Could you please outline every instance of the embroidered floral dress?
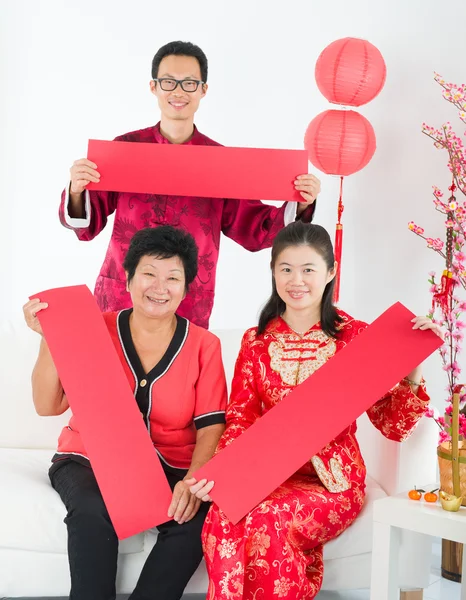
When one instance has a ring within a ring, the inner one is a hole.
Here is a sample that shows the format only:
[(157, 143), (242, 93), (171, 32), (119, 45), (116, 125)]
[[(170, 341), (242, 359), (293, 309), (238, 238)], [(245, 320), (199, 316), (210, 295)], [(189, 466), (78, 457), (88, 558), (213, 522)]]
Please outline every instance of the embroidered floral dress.
[[(356, 423), (353, 423), (236, 525), (232, 524), (215, 504), (210, 508), (203, 531), (203, 545), (210, 582), (207, 600), (239, 599), (252, 600), (271, 600), (275, 598), (301, 600), (314, 598), (321, 587), (323, 575), (323, 544), (336, 537), (356, 519), (364, 503), (366, 470), (356, 437)], [(244, 335), (232, 385), (231, 398), (226, 417), (227, 428), (219, 444), (219, 451), (231, 442), (347, 344), (368, 326), (339, 310), (343, 321), (337, 341), (327, 336), (317, 324), (303, 336), (297, 335), (280, 317), (271, 321), (263, 334), (257, 335), (256, 328), (248, 330)], [(401, 441), (408, 437), (425, 411), (429, 399), (422, 385), (415, 396), (408, 384), (401, 382), (368, 410), (368, 415), (373, 424), (390, 440)]]

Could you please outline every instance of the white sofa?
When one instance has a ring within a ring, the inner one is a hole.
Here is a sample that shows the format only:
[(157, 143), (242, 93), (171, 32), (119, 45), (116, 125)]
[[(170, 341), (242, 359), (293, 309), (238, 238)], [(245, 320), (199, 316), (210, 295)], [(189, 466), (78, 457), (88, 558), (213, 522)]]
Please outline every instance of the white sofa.
[[(38, 417), (33, 408), (30, 386), (30, 375), (38, 347), (38, 337), (28, 330), (18, 316), (18, 320), (0, 322), (0, 597), (49, 596), (67, 596), (69, 591), (69, 576), (66, 549), (65, 509), (49, 482), (47, 472), (59, 432), (69, 415), (51, 418)], [(387, 441), (371, 425), (365, 416), (359, 420), (359, 438), (368, 467), (368, 490), (366, 506), (357, 521), (342, 535), (325, 546), (325, 566), (324, 589), (339, 590), (369, 587), (372, 537), (371, 504), (376, 499), (426, 481), (431, 481), (435, 462), (436, 431), (429, 420), (423, 420), (410, 440), (402, 445)], [(127, 593), (132, 590), (145, 559), (156, 538), (156, 530), (121, 542), (118, 575), (118, 593)], [(400, 588), (424, 588), (429, 584), (430, 545), (426, 539), (421, 544), (418, 537), (403, 539)], [(230, 382), (242, 332), (234, 330), (216, 331), (221, 339), (227, 376)], [(205, 593), (208, 581), (202, 564), (188, 586), (187, 592)]]

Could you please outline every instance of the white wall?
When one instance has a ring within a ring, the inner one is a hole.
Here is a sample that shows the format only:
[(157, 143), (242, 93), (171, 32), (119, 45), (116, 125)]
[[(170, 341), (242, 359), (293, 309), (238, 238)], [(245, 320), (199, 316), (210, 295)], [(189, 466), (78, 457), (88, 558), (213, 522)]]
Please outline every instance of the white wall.
[[(314, 85), (314, 64), (321, 50), (330, 42), (344, 36), (366, 37), (382, 51), (388, 67), (387, 84), (379, 97), (359, 110), (372, 121), (379, 145), (373, 160), (363, 171), (345, 180), (345, 235), (341, 307), (363, 319), (370, 321), (397, 299), (417, 313), (426, 313), (429, 303), (427, 272), (443, 266), (406, 227), (411, 218), (424, 225), (434, 235), (443, 235), (442, 217), (434, 212), (431, 202), (431, 184), (446, 188), (449, 179), (444, 156), (420, 133), (423, 120), (436, 125), (455, 118), (455, 109), (441, 98), (440, 90), (433, 80), (434, 69), (451, 81), (465, 81), (464, 63), (466, 8), (465, 0), (389, 0), (375, 2), (370, 0), (258, 1), (117, 1), (3, 0), (0, 6), (1, 151), (0, 155), (2, 235), (0, 239), (1, 282), (0, 308), (5, 318), (17, 318), (27, 295), (49, 287), (86, 282), (92, 289), (110, 234), (110, 225), (93, 243), (82, 243), (58, 224), (57, 211), (60, 192), (66, 181), (71, 160), (85, 155), (88, 137), (111, 139), (117, 134), (155, 124), (159, 112), (149, 88), (151, 58), (160, 45), (177, 38), (199, 43), (210, 59), (210, 89), (196, 120), (201, 131), (227, 145), (287, 148), (302, 148), (304, 132), (311, 119), (329, 106)], [(211, 324), (213, 328), (247, 327), (255, 323), (257, 311), (269, 292), (268, 250), (253, 256), (229, 240), (223, 238), (218, 277), (217, 298)], [(315, 220), (333, 230), (338, 196), (338, 179), (322, 176), (323, 188)], [(427, 375), (435, 404), (442, 406), (445, 382), (436, 356), (428, 362)]]

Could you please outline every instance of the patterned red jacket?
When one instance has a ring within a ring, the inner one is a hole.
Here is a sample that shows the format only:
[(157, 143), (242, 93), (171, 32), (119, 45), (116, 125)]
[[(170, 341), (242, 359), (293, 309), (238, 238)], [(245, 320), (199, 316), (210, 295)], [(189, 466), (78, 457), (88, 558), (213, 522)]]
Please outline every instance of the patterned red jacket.
[[(177, 313), (200, 326), (207, 328), (214, 301), (215, 283), (221, 232), (250, 251), (257, 251), (270, 247), (277, 232), (296, 217), (295, 203), (286, 203), (279, 208), (251, 200), (186, 197), (94, 191), (86, 191), (86, 216), (83, 220), (70, 218), (67, 212), (68, 192), (63, 190), (59, 211), (60, 221), (66, 227), (73, 229), (80, 240), (90, 241), (103, 230), (110, 215), (115, 213), (113, 230), (107, 252), (95, 286), (95, 295), (100, 308), (104, 312), (116, 311), (131, 307), (131, 298), (126, 290), (125, 275), (122, 264), (132, 236), (137, 231), (143, 228), (170, 225), (183, 228), (193, 234), (199, 249), (199, 273)], [(116, 137), (117, 141), (161, 143), (170, 143), (162, 134), (158, 125)], [(202, 134), (195, 128), (192, 138), (185, 143), (199, 145), (221, 145)], [(311, 221), (314, 210), (314, 204), (300, 216), (304, 221)]]

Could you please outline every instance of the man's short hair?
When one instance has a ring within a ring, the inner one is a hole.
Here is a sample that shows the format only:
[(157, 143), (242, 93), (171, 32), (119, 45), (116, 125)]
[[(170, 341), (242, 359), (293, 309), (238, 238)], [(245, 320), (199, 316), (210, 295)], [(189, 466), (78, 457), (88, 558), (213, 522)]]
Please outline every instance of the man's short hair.
[(174, 41), (166, 44), (159, 49), (152, 60), (152, 78), (155, 79), (158, 77), (158, 72), (161, 61), (166, 57), (171, 55), (184, 56), (188, 56), (196, 58), (200, 67), (202, 81), (206, 84), (208, 75), (208, 62), (205, 54), (200, 47), (190, 42)]

